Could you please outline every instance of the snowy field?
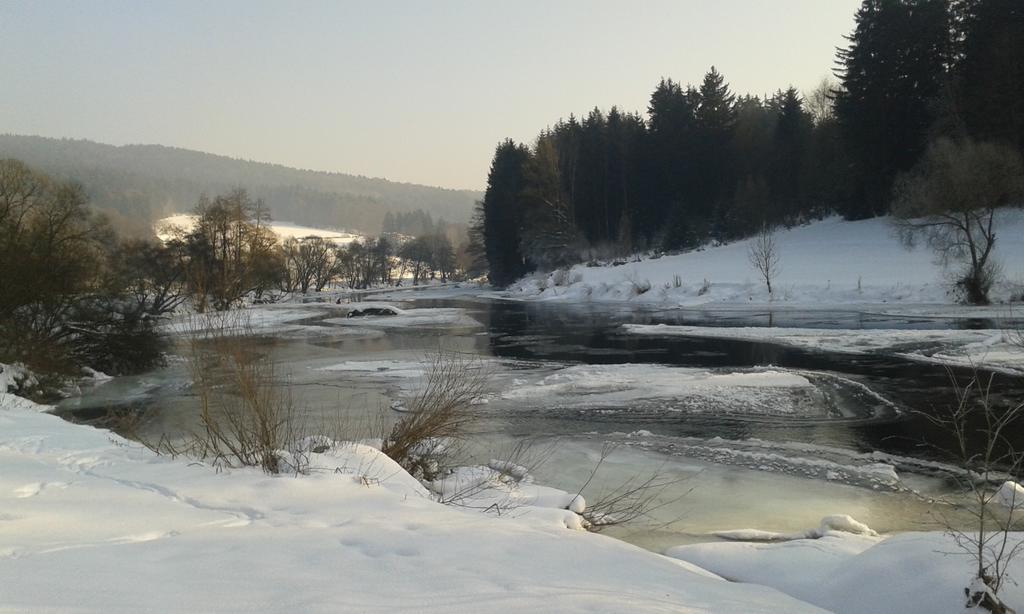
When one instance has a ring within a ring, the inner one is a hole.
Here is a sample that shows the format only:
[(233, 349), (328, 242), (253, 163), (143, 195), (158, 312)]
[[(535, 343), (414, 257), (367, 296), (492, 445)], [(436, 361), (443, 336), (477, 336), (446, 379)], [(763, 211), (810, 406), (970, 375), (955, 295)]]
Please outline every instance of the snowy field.
[[(668, 307), (719, 304), (769, 304), (806, 306), (854, 304), (955, 304), (950, 271), (936, 263), (933, 254), (925, 245), (909, 251), (895, 238), (889, 218), (878, 218), (853, 222), (832, 218), (776, 233), (780, 265), (772, 297), (747, 258), (750, 239), (685, 253), (597, 267), (578, 265), (567, 271), (530, 275), (508, 289), (509, 298), (563, 301), (619, 301)], [(1003, 281), (993, 290), (993, 299), (1001, 302), (1021, 295), (1024, 284), (1024, 212), (1014, 210), (1002, 212), (994, 256), (1002, 267)]]
[[(338, 245), (345, 245), (363, 238), (361, 235), (298, 225), (282, 221), (271, 221), (270, 228), (282, 241), (291, 238), (301, 239), (308, 237), (320, 237)], [(171, 237), (170, 228), (176, 228), (187, 231), (191, 230), (195, 223), (196, 217), (190, 214), (177, 214), (157, 221), (154, 226), (159, 239), (165, 240)]]

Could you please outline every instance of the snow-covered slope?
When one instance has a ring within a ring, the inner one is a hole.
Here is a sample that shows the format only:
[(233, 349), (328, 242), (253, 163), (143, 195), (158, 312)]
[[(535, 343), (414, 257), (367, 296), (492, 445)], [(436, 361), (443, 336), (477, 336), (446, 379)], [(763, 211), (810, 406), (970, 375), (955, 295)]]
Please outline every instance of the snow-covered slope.
[[(359, 235), (350, 233), (303, 226), (281, 221), (271, 221), (270, 226), (271, 230), (282, 240), (293, 238), (320, 237), (339, 245), (344, 245), (363, 238)], [(170, 229), (177, 228), (187, 231), (195, 225), (196, 216), (188, 214), (177, 214), (157, 221), (154, 227), (155, 231), (160, 240), (165, 240), (171, 236)]]
[(376, 611), (457, 612), (810, 612), (819, 610), (767, 587), (727, 582), (692, 565), (652, 553), (614, 539), (567, 528), (568, 510), (536, 507), (513, 518), (442, 505), (428, 497), (424, 488), (387, 458), (368, 446), (352, 445), (314, 461), (321, 470), (304, 477), (269, 477), (255, 470), (216, 471), (209, 466), (154, 456), (147, 450), (104, 431), (66, 423), (53, 415), (0, 407), (0, 611), (179, 612), (372, 612)]
[[(576, 266), (568, 271), (538, 274), (523, 279), (508, 289), (511, 297), (556, 300), (630, 301), (671, 306), (725, 303), (777, 302), (782, 304), (903, 303), (953, 303), (950, 271), (935, 262), (934, 254), (924, 245), (908, 250), (897, 240), (888, 217), (849, 222), (836, 217), (776, 233), (781, 272), (773, 282), (774, 296), (770, 296), (748, 259), (750, 239), (682, 254), (600, 267)], [(1000, 214), (995, 257), (1002, 267), (1004, 279), (992, 294), (998, 301), (1020, 293), (1024, 279), (1024, 211), (1008, 210)]]

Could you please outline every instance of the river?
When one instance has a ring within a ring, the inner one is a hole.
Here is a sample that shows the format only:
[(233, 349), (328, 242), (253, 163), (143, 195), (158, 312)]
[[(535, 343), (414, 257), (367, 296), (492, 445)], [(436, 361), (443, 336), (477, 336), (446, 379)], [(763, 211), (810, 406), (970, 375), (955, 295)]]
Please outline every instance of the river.
[[(391, 405), (416, 390), (425, 358), (441, 349), (479, 357), (490, 373), (491, 390), (465, 456), (485, 463), (529, 440), (536, 481), (574, 492), (590, 480), (583, 493), (591, 500), (656, 474), (668, 484), (656, 494), (660, 505), (641, 521), (608, 530), (611, 534), (651, 549), (714, 538), (713, 531), (742, 528), (793, 532), (814, 527), (822, 516), (845, 512), (883, 532), (934, 528), (957, 514), (937, 499), (956, 496), (953, 481), (928, 463), (947, 460), (938, 448), (949, 442), (925, 415), (939, 411), (956, 399), (952, 379), (966, 380), (972, 374), (877, 353), (856, 355), (796, 349), (768, 343), (721, 339), (640, 337), (623, 334), (623, 323), (864, 329), (916, 329), (993, 326), (993, 322), (876, 315), (860, 312), (744, 309), (648, 310), (616, 306), (529, 303), (463, 296), (433, 300), (405, 292), (399, 305), (441, 315), (411, 327), (340, 322), (328, 303), (289, 304), (279, 308), (309, 310), (308, 317), (293, 317), (286, 328), (251, 338), (252, 350), (272, 354), (280, 381), (308, 415), (327, 421), (343, 414), (355, 437), (372, 436), (380, 415), (392, 416)], [(72, 420), (101, 423), (111, 408), (139, 412), (146, 436), (182, 433), (195, 425), (196, 406), (185, 362), (173, 358), (167, 366), (139, 376), (119, 378), (62, 403), (57, 410)], [(1024, 391), (1021, 378), (999, 376), (998, 393), (1019, 399)]]

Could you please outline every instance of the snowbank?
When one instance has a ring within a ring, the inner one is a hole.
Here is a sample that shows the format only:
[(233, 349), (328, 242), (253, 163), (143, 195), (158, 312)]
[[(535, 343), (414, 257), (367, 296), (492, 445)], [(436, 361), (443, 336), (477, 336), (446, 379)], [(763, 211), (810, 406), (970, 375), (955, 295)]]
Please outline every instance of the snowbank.
[[(948, 535), (936, 532), (903, 534), (884, 538), (832, 530), (817, 539), (804, 539), (774, 543), (743, 543), (735, 542), (688, 545), (670, 549), (667, 555), (693, 563), (731, 580), (771, 586), (800, 599), (838, 613), (864, 613), (899, 612), (905, 614), (955, 614), (964, 612), (965, 597), (964, 590), (971, 582), (973, 565)], [(1005, 602), (1019, 611), (1024, 605), (1024, 587), (1006, 581), (1000, 594)], [(1010, 567), (1010, 575), (1019, 580), (1024, 578), (1024, 561), (1018, 560)], [(1016, 534), (1015, 539), (1024, 539), (1024, 535)]]
[(1011, 481), (1005, 481), (996, 492), (996, 500), (1003, 506), (1008, 509), (1024, 511), (1024, 485)]
[(473, 509), (441, 505), (427, 495), (423, 487), (376, 450), (364, 445), (345, 446), (312, 459), (317, 470), (304, 477), (271, 477), (253, 470), (219, 471), (201, 464), (163, 458), (107, 432), (64, 422), (52, 415), (9, 409), (0, 412), (0, 555), (0, 610), (281, 612), (391, 611), (766, 612), (812, 612), (816, 609), (766, 587), (725, 582), (703, 570), (606, 537), (569, 529), (551, 515), (567, 518), (573, 511), (535, 505), (573, 506), (560, 494), (538, 490), (531, 500), (534, 512), (498, 518)]
[(33, 386), (37, 384), (37, 380), (32, 372), (20, 364), (8, 364), (0, 363), (0, 410), (17, 409), (17, 410), (41, 412), (51, 410), (52, 406), (40, 404), (14, 394), (24, 386)]
[[(769, 303), (809, 305), (829, 305), (859, 303), (954, 303), (948, 271), (935, 263), (933, 253), (923, 246), (907, 251), (895, 237), (888, 217), (849, 222), (836, 217), (780, 232), (776, 234), (781, 270), (773, 284), (776, 294), (771, 297), (750, 264), (747, 255), (750, 239), (676, 255), (595, 267), (577, 265), (570, 270), (529, 276), (508, 289), (511, 298), (571, 301), (626, 301), (664, 306), (689, 306), (713, 303)], [(1002, 265), (1005, 279), (992, 294), (1002, 301), (1020, 293), (1024, 274), (1024, 212), (1011, 210), (1000, 215), (995, 257)]]

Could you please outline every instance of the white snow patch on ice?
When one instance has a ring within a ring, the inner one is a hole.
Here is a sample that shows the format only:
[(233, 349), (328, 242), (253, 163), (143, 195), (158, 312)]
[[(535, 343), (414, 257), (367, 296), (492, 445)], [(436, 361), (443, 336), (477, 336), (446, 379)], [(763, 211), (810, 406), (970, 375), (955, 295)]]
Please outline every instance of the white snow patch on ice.
[(664, 410), (692, 413), (703, 412), (765, 414), (788, 414), (805, 412), (821, 406), (811, 400), (819, 393), (807, 378), (785, 370), (773, 369), (722, 372), (662, 365), (636, 364), (613, 365), (576, 365), (564, 367), (535, 381), (521, 378), (513, 382), (501, 395), (503, 399), (523, 403), (539, 404), (549, 408), (611, 408), (622, 407), (638, 409), (651, 402), (657, 402)]
[(728, 339), (773, 343), (804, 349), (852, 354), (862, 354), (875, 352), (886, 353), (917, 361), (962, 366), (983, 366), (1016, 373), (1024, 372), (1024, 345), (1019, 344), (1011, 334), (1000, 330), (971, 330), (953, 329), (931, 330), (833, 329), (747, 327), (715, 327), (625, 324), (621, 329), (628, 334), (644, 336)]

